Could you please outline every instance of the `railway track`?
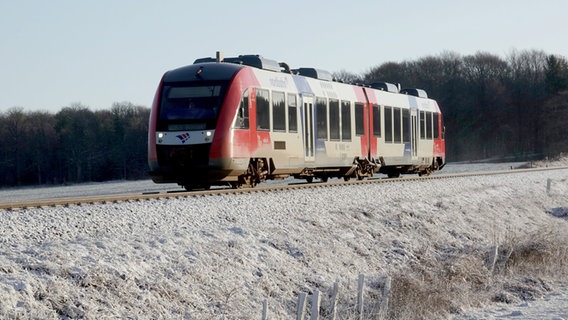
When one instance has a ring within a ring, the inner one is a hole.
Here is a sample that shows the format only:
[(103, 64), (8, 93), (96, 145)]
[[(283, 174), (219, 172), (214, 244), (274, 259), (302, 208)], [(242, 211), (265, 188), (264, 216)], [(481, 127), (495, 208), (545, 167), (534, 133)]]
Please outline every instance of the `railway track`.
[(6, 210), (10, 211), (26, 209), (29, 208), (77, 206), (85, 205), (142, 201), (152, 199), (185, 198), (229, 194), (256, 193), (295, 189), (328, 188), (333, 187), (375, 183), (392, 183), (404, 181), (439, 179), (446, 179), (460, 177), (507, 174), (519, 174), (529, 172), (557, 170), (568, 169), (565, 165), (561, 167), (531, 168), (525, 169), (517, 169), (494, 171), (482, 171), (462, 173), (446, 174), (439, 174), (421, 177), (415, 176), (404, 176), (392, 179), (386, 178), (371, 178), (363, 180), (353, 180), (349, 181), (337, 180), (325, 182), (300, 183), (296, 183), (276, 185), (260, 185), (255, 188), (233, 189), (218, 189), (198, 191), (173, 191), (141, 193), (132, 193), (78, 197), (27, 200), (0, 202), (0, 210)]

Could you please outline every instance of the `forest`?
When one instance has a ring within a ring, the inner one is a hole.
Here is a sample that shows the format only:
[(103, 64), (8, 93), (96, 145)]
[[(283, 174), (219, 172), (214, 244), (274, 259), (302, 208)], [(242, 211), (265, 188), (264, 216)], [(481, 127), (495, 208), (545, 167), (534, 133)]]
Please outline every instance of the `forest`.
[[(556, 156), (568, 150), (568, 59), (536, 50), (512, 51), (503, 58), (494, 54), (483, 52), (465, 56), (452, 52), (401, 62), (385, 62), (360, 75), (344, 71), (332, 73), (337, 80), (354, 83), (390, 82), (400, 84), (404, 88), (412, 87), (427, 90), (429, 97), (437, 101), (444, 115), (447, 161), (471, 161), (485, 159), (501, 159), (521, 161)], [(54, 114), (46, 111), (27, 111), (22, 107), (13, 107), (0, 114), (0, 187), (70, 183), (124, 179), (130, 180), (147, 178), (147, 136), (149, 107), (133, 105), (129, 102), (116, 102), (107, 110), (91, 111), (89, 107), (76, 102)]]
[(77, 103), (64, 108), (55, 114), (42, 111), (26, 112), (20, 107), (15, 107), (0, 115), (0, 186), (13, 186), (51, 184), (57, 184), (124, 179), (138, 179), (147, 177), (147, 145), (148, 123), (150, 109), (142, 106), (136, 106), (128, 102), (114, 103), (110, 110), (92, 111), (87, 107)]

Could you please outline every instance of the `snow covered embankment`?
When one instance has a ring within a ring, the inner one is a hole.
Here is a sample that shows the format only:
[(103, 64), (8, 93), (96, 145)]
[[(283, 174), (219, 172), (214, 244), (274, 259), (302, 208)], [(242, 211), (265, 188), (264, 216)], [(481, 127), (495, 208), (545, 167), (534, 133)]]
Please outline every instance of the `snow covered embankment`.
[[(385, 184), (223, 196), (160, 200), (63, 208), (32, 209), (13, 212), (0, 212), (0, 318), (28, 317), (47, 318), (69, 317), (94, 319), (104, 317), (173, 318), (260, 318), (263, 299), (268, 299), (270, 317), (275, 318), (292, 318), (298, 293), (319, 289), (325, 292), (338, 280), (342, 289), (340, 305), (347, 316), (354, 297), (358, 273), (363, 273), (370, 279), (393, 274), (409, 266), (420, 264), (425, 254), (441, 261), (454, 254), (487, 248), (547, 227), (565, 230), (568, 226), (566, 219), (551, 216), (547, 211), (568, 207), (568, 170), (550, 171), (424, 181), (401, 181)], [(552, 179), (551, 190), (547, 195), (547, 179)]]

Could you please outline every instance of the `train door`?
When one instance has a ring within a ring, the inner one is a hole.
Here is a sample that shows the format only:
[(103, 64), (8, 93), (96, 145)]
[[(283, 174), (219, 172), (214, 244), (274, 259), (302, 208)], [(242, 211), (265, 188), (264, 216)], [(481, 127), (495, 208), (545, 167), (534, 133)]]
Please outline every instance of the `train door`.
[(377, 139), (375, 138), (380, 135), (380, 132), (377, 133), (377, 128), (381, 128), (379, 124), (376, 128), (377, 123), (377, 119), (374, 117), (379, 116), (378, 121), (380, 121), (380, 115), (379, 106), (367, 103), (365, 107), (367, 108), (366, 113), (364, 117), (364, 125), (366, 138), (365, 140), (367, 147), (367, 151), (363, 153), (366, 155), (367, 159), (373, 159), (377, 152), (376, 143)]
[(303, 140), (305, 157), (305, 161), (315, 161), (314, 123), (314, 100), (312, 96), (307, 96), (303, 95), (301, 96), (303, 107)]
[(417, 115), (417, 110), (415, 109), (411, 109), (411, 135), (412, 157), (417, 157), (418, 145), (417, 132), (418, 128)]

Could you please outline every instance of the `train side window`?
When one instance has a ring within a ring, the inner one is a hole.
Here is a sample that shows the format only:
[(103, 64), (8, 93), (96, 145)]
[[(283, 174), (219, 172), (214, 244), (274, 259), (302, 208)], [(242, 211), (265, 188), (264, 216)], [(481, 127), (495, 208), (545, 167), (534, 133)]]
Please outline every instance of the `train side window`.
[(433, 117), (434, 123), (434, 139), (438, 139), (440, 138), (439, 121), (439, 113), (434, 113), (434, 119)]
[(322, 139), (327, 140), (328, 136), (327, 127), (328, 122), (327, 115), (327, 98), (322, 98), (316, 97), (316, 132), (317, 130), (316, 137), (318, 139)]
[(433, 131), (432, 128), (432, 112), (426, 112), (426, 127), (427, 139), (431, 140)]
[(393, 119), (394, 139), (394, 143), (401, 143), (402, 139), (401, 138), (401, 130), (402, 132), (401, 123), (401, 108), (393, 108)]
[(273, 131), (286, 131), (286, 117), (285, 96), (285, 92), (273, 91), (272, 94), (272, 109)]
[(410, 143), (410, 134), (411, 136), (410, 127), (410, 110), (408, 109), (403, 109), (402, 112), (402, 127), (403, 125), (402, 132), (402, 137), (403, 143)]
[(351, 103), (348, 101), (341, 101), (341, 125), (342, 137), (342, 141), (351, 141)]
[(264, 89), (256, 89), (256, 112), (257, 130), (270, 130), (270, 116), (269, 91)]
[(288, 108), (288, 124), (289, 132), (297, 132), (298, 125), (297, 122), (297, 98), (295, 94), (290, 94), (290, 92), (287, 96)]
[(386, 107), (385, 105), (384, 112), (384, 116), (385, 138), (385, 142), (390, 143), (394, 142), (393, 141), (393, 128), (392, 115), (393, 111), (392, 107)]
[(243, 94), (241, 100), (237, 114), (234, 127), (237, 129), (248, 129), (249, 127), (249, 91), (250, 90), (246, 89)]
[(336, 140), (336, 141), (340, 139), (340, 119), (339, 104), (339, 100), (335, 99), (329, 99), (329, 119), (330, 135), (330, 139), (332, 140)]
[(424, 111), (420, 111), (420, 138), (422, 139), (426, 139), (426, 120), (425, 113)]
[(364, 135), (364, 105), (360, 103), (355, 103), (355, 135), (360, 136)]
[(376, 105), (374, 105), (372, 106), (373, 110), (373, 135), (377, 137), (380, 137), (381, 135), (381, 123), (380, 110), (380, 106)]

